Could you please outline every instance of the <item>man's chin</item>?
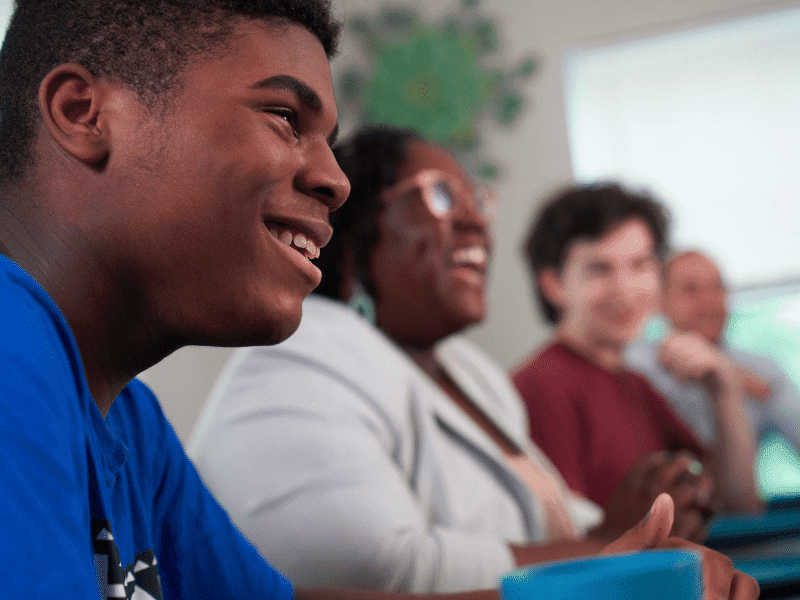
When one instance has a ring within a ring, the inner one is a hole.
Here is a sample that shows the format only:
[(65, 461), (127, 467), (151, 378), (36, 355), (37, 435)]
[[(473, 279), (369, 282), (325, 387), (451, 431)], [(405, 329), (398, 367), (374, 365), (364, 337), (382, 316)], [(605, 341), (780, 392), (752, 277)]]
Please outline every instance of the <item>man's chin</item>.
[(718, 344), (722, 337), (724, 326), (724, 322), (717, 321), (711, 322), (707, 321), (707, 322), (698, 324), (693, 330), (702, 336), (712, 344)]
[(258, 335), (259, 340), (258, 345), (274, 345), (282, 342), (289, 338), (297, 330), (300, 325), (302, 316), (302, 303), (296, 309), (284, 314), (281, 319), (272, 320)]
[(606, 344), (610, 347), (616, 348), (620, 351), (622, 351), (637, 338), (640, 328), (636, 327), (637, 328), (610, 330), (606, 332), (605, 338)]
[(302, 316), (302, 302), (280, 311), (272, 311), (262, 319), (244, 319), (237, 320), (236, 324), (219, 332), (215, 339), (201, 342), (202, 345), (207, 345), (227, 347), (237, 347), (275, 345), (288, 339), (299, 327)]
[(284, 321), (280, 327), (271, 332), (272, 335), (269, 338), (262, 342), (262, 345), (274, 345), (283, 342), (296, 332), (300, 324), (300, 317), (290, 323)]

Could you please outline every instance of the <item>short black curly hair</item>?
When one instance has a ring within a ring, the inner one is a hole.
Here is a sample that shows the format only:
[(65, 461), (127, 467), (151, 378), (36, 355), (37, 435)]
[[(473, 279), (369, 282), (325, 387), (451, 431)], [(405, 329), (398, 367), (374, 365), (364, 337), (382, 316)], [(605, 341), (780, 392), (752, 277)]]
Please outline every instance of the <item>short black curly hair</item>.
[(578, 239), (596, 240), (628, 220), (638, 218), (644, 221), (653, 236), (655, 254), (663, 261), (668, 249), (667, 233), (669, 220), (669, 214), (665, 207), (648, 194), (630, 191), (615, 183), (609, 181), (570, 187), (559, 191), (546, 202), (531, 226), (524, 245), (524, 252), (541, 309), (547, 321), (556, 324), (560, 318), (560, 312), (543, 294), (537, 283), (538, 275), (547, 267), (561, 273), (571, 243)]
[(347, 201), (329, 216), (334, 230), (333, 237), (323, 250), (316, 263), (322, 272), (322, 280), (315, 293), (335, 299), (342, 299), (344, 268), (350, 268), (367, 293), (374, 297), (376, 290), (369, 273), (369, 264), (372, 251), (379, 241), (378, 218), (383, 208), (380, 197), (382, 191), (397, 182), (397, 170), (406, 157), (409, 142), (425, 140), (412, 130), (382, 125), (369, 125), (362, 128), (335, 146), (333, 151), (340, 167), (350, 181), (351, 191)]
[(32, 161), (32, 148), (39, 122), (38, 87), (47, 73), (59, 64), (73, 62), (80, 64), (98, 77), (118, 80), (136, 92), (146, 107), (163, 107), (168, 103), (169, 93), (178, 87), (181, 71), (194, 56), (223, 48), (232, 34), (237, 17), (273, 22), (293, 23), (304, 27), (318, 38), (329, 58), (335, 54), (341, 25), (332, 15), (329, 0), (18, 0), (0, 54), (0, 184), (12, 182), (22, 176)]

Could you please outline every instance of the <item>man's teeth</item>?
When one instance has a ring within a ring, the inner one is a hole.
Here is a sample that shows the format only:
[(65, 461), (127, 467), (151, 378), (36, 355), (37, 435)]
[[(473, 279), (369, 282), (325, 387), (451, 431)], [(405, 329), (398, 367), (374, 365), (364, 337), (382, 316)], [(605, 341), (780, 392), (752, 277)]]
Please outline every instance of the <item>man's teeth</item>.
[(462, 265), (473, 266), (481, 268), (485, 267), (488, 261), (488, 253), (486, 249), (480, 246), (471, 246), (473, 247), (464, 248), (454, 251), (452, 258), (453, 263), (457, 265)]
[(270, 226), (269, 232), (272, 236), (288, 246), (293, 246), (297, 249), (309, 259), (314, 259), (320, 257), (320, 250), (313, 241), (301, 233), (294, 233), (285, 229), (280, 231), (276, 228)]

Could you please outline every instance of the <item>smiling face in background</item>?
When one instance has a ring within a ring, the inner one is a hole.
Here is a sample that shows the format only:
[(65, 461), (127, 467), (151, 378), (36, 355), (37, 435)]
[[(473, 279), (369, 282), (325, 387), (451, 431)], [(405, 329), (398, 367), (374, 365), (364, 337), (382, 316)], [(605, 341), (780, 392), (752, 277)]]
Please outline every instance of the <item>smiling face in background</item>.
[(719, 343), (727, 318), (727, 291), (718, 268), (710, 259), (697, 252), (687, 252), (670, 259), (665, 272), (665, 283), (663, 307), (664, 313), (672, 322), (677, 330), (697, 332), (713, 343)]
[(212, 57), (201, 56), (185, 68), (181, 85), (162, 116), (147, 114), (132, 92), (119, 85), (113, 110), (112, 150), (106, 166), (107, 195), (119, 201), (98, 207), (95, 222), (89, 224), (100, 254), (132, 291), (131, 301), (140, 303), (146, 326), (181, 343), (228, 345), (275, 343), (290, 335), (300, 322), (302, 301), (320, 281), (320, 271), (307, 259), (331, 237), (327, 214), (344, 201), (350, 189), (329, 148), (338, 121), (327, 57), (319, 41), (308, 30), (291, 24), (271, 25), (243, 19), (224, 52)]
[(618, 353), (635, 337), (647, 318), (656, 310), (660, 292), (658, 259), (655, 254), (653, 236), (643, 220), (636, 218), (622, 222), (597, 240), (578, 239), (568, 246), (566, 259), (559, 275), (550, 270), (542, 276), (541, 284), (549, 298), (562, 311), (558, 329), (561, 336), (576, 343), (590, 353), (607, 350)]
[[(398, 196), (389, 189), (383, 198), (384, 207), (378, 221), (379, 241), (372, 253), (370, 261), (370, 275), (376, 290), (376, 317), (378, 327), (401, 345), (426, 347), (447, 336), (482, 320), (486, 310), (486, 281), (490, 244), (487, 220), (471, 201), (455, 201), (449, 213), (437, 217), (427, 205), (419, 188), (413, 181), (415, 177), (422, 181), (436, 171), (469, 198), (475, 190), (474, 184), (454, 159), (440, 148), (420, 141), (413, 141), (408, 144), (406, 157), (398, 168), (396, 188), (409, 191)], [(441, 204), (434, 197), (434, 210)]]

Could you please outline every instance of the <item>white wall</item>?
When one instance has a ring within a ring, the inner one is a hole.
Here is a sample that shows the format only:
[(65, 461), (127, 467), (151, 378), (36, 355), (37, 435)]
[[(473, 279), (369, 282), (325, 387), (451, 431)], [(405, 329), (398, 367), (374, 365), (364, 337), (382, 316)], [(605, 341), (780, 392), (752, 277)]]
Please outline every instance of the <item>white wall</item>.
[[(498, 187), (500, 214), (497, 222), (491, 286), (491, 310), (489, 319), (469, 334), (508, 369), (546, 338), (548, 331), (536, 314), (530, 287), (519, 249), (528, 223), (542, 197), (572, 177), (563, 102), (560, 62), (565, 51), (576, 46), (591, 45), (712, 23), (799, 5), (800, 1), (786, 2), (762, 2), (751, 0), (481, 0), (482, 8), (497, 18), (503, 35), (502, 44), (509, 64), (532, 52), (541, 58), (541, 71), (525, 85), (529, 109), (517, 122), (512, 132), (498, 127), (485, 135), (486, 149), (507, 168), (508, 176)], [(181, 437), (186, 440), (199, 409), (220, 367), (231, 351), (223, 349), (185, 348), (143, 374), (144, 379), (153, 387)], [(333, 0), (342, 17), (377, 11), (375, 0)], [(433, 16), (439, 11), (456, 7), (461, 0), (426, 0), (419, 3), (422, 14)], [(333, 63), (334, 71), (359, 57), (358, 47), (346, 39), (340, 55)]]

